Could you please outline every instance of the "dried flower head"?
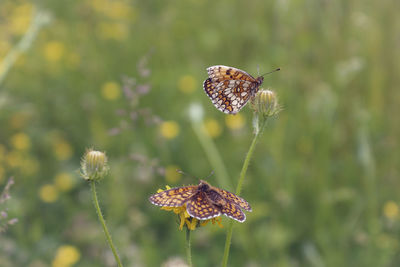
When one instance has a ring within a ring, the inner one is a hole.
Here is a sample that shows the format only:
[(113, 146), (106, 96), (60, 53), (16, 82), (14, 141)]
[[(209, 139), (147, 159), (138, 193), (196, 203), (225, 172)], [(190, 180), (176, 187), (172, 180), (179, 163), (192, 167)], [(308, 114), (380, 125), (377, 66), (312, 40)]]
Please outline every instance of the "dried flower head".
[(88, 150), (87, 150), (81, 161), (81, 175), (85, 180), (92, 181), (97, 181), (103, 178), (108, 172), (109, 168), (107, 164), (107, 158), (104, 152), (97, 151), (90, 149)]

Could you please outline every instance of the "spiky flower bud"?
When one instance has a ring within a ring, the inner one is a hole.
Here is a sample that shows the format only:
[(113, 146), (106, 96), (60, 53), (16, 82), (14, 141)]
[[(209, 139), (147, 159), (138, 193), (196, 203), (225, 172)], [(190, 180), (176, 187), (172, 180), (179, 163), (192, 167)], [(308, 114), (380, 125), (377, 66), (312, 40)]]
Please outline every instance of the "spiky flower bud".
[(258, 92), (255, 96), (251, 101), (251, 103), (253, 110), (263, 116), (268, 117), (275, 115), (281, 110), (276, 93), (274, 91), (261, 89)]
[(81, 161), (81, 175), (85, 180), (92, 181), (97, 181), (103, 178), (108, 172), (109, 168), (107, 164), (107, 158), (104, 152), (97, 151), (89, 149), (90, 150), (87, 150)]
[(265, 124), (267, 119), (279, 113), (281, 109), (281, 107), (278, 102), (277, 94), (274, 91), (262, 89), (257, 92), (257, 93), (251, 100), (251, 106), (254, 111), (255, 115), (253, 121), (253, 125), (256, 133), (258, 133)]

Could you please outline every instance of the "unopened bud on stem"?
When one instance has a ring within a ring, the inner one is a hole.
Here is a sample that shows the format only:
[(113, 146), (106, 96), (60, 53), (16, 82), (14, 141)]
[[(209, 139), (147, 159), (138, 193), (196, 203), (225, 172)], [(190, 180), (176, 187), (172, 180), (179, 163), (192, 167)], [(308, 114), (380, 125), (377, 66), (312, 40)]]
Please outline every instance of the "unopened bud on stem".
[(86, 180), (93, 181), (97, 181), (103, 178), (108, 172), (109, 168), (107, 164), (107, 158), (104, 152), (97, 151), (93, 150), (88, 150), (85, 154), (81, 161), (81, 176)]
[(265, 124), (267, 119), (279, 113), (281, 109), (280, 105), (279, 105), (277, 96), (275, 92), (270, 90), (261, 89), (257, 93), (251, 100), (251, 106), (254, 111), (254, 115), (253, 124), (256, 134), (258, 134)]

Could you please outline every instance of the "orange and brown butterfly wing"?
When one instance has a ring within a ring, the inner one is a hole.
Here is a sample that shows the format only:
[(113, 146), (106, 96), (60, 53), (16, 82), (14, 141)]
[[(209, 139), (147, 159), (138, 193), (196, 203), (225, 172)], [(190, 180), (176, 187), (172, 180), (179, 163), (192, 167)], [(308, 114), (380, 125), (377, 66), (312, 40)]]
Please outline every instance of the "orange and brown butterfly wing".
[(229, 217), (242, 223), (243, 222), (246, 220), (246, 216), (245, 215), (240, 208), (240, 207), (235, 204), (231, 202), (227, 202), (226, 205), (221, 208), (221, 213)]
[(209, 200), (205, 197), (204, 192), (198, 192), (198, 193), (191, 197), (189, 201), (187, 203), (187, 211), (190, 216), (200, 220), (205, 220), (220, 216), (221, 212), (220, 212), (219, 208), (218, 208), (208, 201)]
[(222, 189), (216, 188), (216, 189), (228, 202), (232, 202), (237, 205), (241, 208), (247, 211), (252, 211), (251, 207), (247, 201), (240, 197), (228, 191)]
[(208, 75), (212, 82), (214, 83), (219, 82), (217, 83), (227, 80), (237, 80), (248, 81), (252, 83), (257, 83), (257, 80), (252, 76), (246, 72), (237, 68), (220, 65), (215, 65), (217, 66), (212, 66), (208, 68), (207, 69)]
[(236, 68), (219, 65), (210, 67), (207, 69), (209, 78), (204, 81), (203, 87), (206, 93), (209, 97), (216, 108), (225, 113), (230, 114), (235, 114), (241, 110), (246, 104), (250, 98), (252, 96), (257, 92), (260, 84), (257, 79), (256, 79), (249, 74)]
[(184, 186), (186, 187), (181, 187), (169, 189), (155, 194), (150, 196), (149, 199), (150, 202), (155, 205), (160, 206), (178, 207), (184, 205), (197, 191), (197, 186)]

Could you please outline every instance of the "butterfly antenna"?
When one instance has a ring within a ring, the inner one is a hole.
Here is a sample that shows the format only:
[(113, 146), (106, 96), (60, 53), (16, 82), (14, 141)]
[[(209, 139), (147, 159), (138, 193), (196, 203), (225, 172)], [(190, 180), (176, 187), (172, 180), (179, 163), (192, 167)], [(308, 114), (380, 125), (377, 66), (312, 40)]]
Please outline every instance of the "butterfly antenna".
[(260, 76), (266, 76), (264, 75), (270, 74), (277, 71), (280, 71), (280, 68), (278, 68), (274, 70), (266, 73)]
[(192, 178), (197, 179), (197, 178), (192, 175), (190, 175), (186, 173), (181, 170), (177, 169), (176, 171), (181, 174), (184, 175), (188, 176)]
[(214, 171), (210, 171), (212, 172), (205, 178), (207, 179), (213, 175), (214, 175)]

